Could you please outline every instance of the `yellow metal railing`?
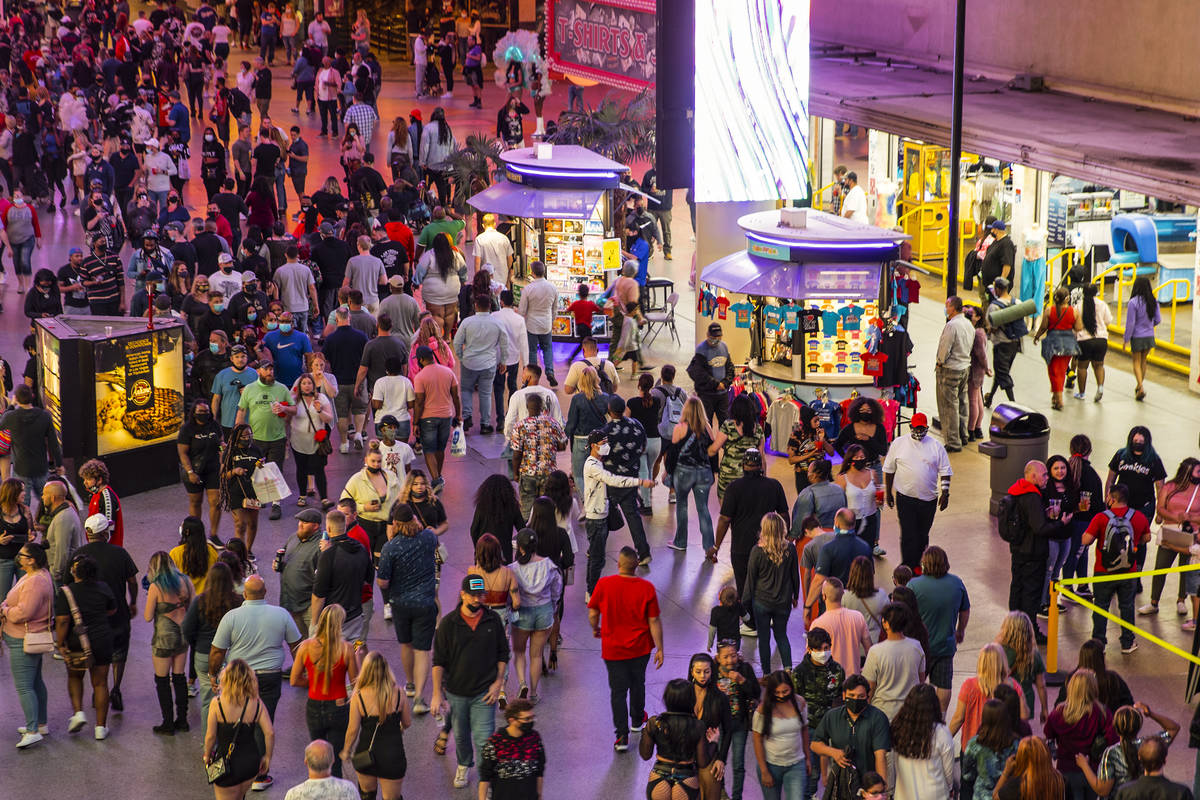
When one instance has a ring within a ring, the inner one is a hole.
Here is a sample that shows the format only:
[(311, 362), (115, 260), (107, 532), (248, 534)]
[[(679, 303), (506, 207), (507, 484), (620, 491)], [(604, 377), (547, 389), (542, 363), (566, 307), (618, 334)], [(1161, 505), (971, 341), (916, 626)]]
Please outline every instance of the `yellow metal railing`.
[(1077, 258), (1083, 256), (1080, 250), (1073, 248), (1067, 248), (1047, 260), (1046, 285), (1047, 291), (1052, 295), (1054, 289), (1058, 284), (1061, 279), (1061, 274), (1058, 279), (1055, 276), (1055, 265), (1060, 259), (1071, 258), (1066, 269), (1069, 271), (1075, 264)]
[(837, 185), (837, 181), (831, 182), (820, 188), (814, 193), (814, 201), (819, 202), (822, 210), (824, 210), (824, 201), (821, 199), (823, 194)]
[[(1094, 277), (1092, 282), (1099, 284), (1101, 298), (1107, 302), (1104, 291), (1106, 278), (1113, 273), (1117, 274), (1114, 283), (1114, 299), (1116, 303), (1116, 310), (1113, 321), (1108, 327), (1110, 333), (1123, 338), (1125, 331), (1125, 289), (1131, 287), (1137, 276), (1138, 265), (1133, 262), (1111, 266)], [(1162, 288), (1171, 287), (1172, 295), (1169, 312), (1169, 339), (1165, 340), (1155, 335), (1155, 346), (1173, 354), (1190, 357), (1190, 348), (1175, 343), (1178, 308), (1181, 299), (1185, 298), (1190, 287), (1188, 279), (1176, 278), (1164, 282), (1153, 288), (1153, 292), (1156, 298)], [(1189, 366), (1151, 354), (1148, 360), (1150, 363), (1181, 374), (1189, 375)], [(1121, 350), (1128, 352), (1127, 348), (1122, 344)]]

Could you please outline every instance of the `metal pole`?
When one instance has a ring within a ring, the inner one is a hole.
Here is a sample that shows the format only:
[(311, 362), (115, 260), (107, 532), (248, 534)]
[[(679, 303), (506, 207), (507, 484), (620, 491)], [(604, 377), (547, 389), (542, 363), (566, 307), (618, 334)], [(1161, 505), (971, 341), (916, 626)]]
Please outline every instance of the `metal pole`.
[(951, 166), (949, 205), (949, 236), (947, 250), (946, 277), (946, 289), (949, 296), (957, 295), (959, 262), (960, 234), (959, 212), (960, 196), (960, 164), (962, 149), (963, 88), (966, 0), (957, 0), (952, 99), (951, 146)]

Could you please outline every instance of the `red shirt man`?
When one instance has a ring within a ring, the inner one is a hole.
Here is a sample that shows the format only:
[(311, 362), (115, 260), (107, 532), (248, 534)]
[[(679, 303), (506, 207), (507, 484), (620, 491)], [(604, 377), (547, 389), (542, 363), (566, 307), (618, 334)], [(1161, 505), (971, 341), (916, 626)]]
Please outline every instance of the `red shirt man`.
[(646, 719), (645, 704), (645, 671), (653, 649), (656, 669), (662, 667), (664, 656), (662, 626), (655, 588), (650, 582), (635, 576), (639, 558), (634, 548), (627, 546), (621, 549), (618, 561), (618, 574), (601, 578), (588, 598), (589, 618), (594, 636), (601, 639), (602, 654), (608, 673), (616, 741), (614, 747), (619, 753), (627, 750), (629, 730), (641, 731)]
[[(1116, 483), (1108, 491), (1106, 499), (1108, 510), (1093, 517), (1081, 540), (1085, 547), (1096, 541), (1095, 575), (1132, 572), (1138, 569), (1133, 552), (1150, 540), (1149, 522), (1141, 512), (1128, 507), (1128, 487)], [(1136, 582), (1128, 580), (1097, 582), (1093, 584), (1093, 603), (1106, 611), (1116, 595), (1121, 618), (1130, 625), (1134, 624)], [(1105, 540), (1111, 526), (1115, 533), (1126, 525), (1132, 530), (1131, 541), (1126, 549), (1128, 553), (1128, 566), (1106, 568), (1104, 562), (1107, 551), (1111, 555), (1115, 547)], [(1132, 630), (1122, 627), (1120, 633), (1122, 652), (1129, 655), (1138, 647)], [(1093, 638), (1106, 642), (1107, 618), (1093, 612)]]

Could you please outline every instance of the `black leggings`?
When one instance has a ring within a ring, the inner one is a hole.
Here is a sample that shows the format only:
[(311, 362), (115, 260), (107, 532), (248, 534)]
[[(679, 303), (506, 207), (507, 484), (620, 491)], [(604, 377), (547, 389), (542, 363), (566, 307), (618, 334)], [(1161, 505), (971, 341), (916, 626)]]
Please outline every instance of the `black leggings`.
[[(657, 761), (651, 771), (646, 790), (647, 800), (674, 800), (677, 796), (677, 791), (682, 791), (688, 800), (696, 800), (700, 795), (700, 786), (690, 786), (684, 781), (693, 780), (698, 780), (698, 773), (694, 764), (683, 765)], [(665, 782), (669, 786), (668, 791), (665, 795), (661, 793), (656, 798), (655, 793), (656, 787)]]
[(309, 476), (313, 476), (318, 495), (322, 500), (328, 497), (325, 469), (327, 461), (327, 455), (309, 454), (304, 454), (292, 449), (296, 467), (298, 493), (303, 496), (305, 493)]

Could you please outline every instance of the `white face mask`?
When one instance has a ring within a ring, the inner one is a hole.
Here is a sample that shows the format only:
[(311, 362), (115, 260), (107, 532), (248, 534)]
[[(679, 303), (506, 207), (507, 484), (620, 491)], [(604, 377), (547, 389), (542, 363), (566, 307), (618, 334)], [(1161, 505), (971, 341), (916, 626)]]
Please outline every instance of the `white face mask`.
[(605, 456), (609, 455), (611, 450), (610, 446), (607, 442), (599, 445), (599, 453), (601, 456)]
[(832, 654), (831, 650), (824, 650), (820, 651), (810, 651), (809, 654), (814, 663), (824, 665), (830, 661)]

